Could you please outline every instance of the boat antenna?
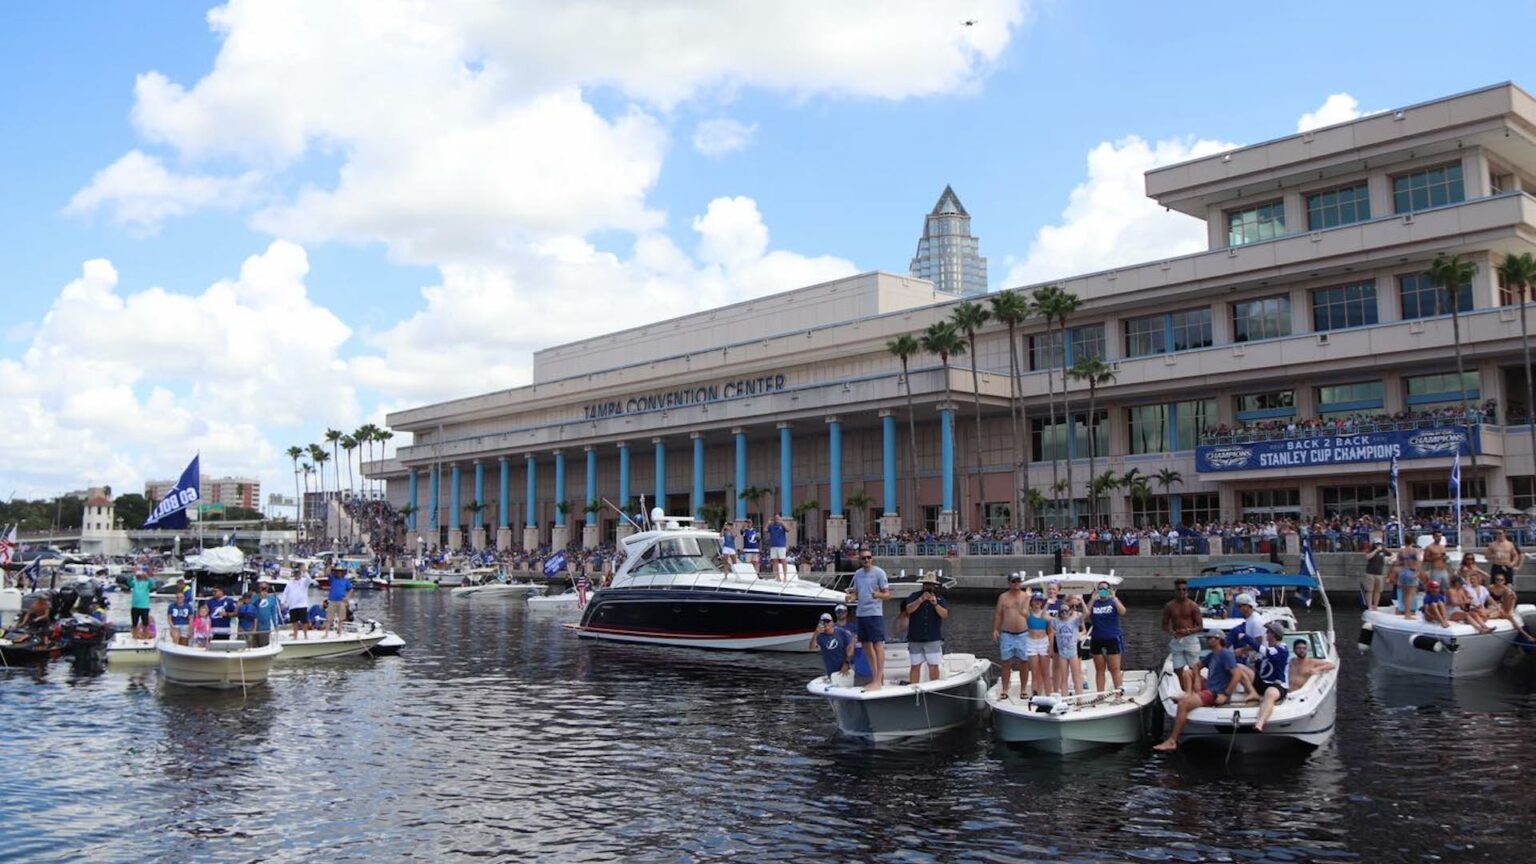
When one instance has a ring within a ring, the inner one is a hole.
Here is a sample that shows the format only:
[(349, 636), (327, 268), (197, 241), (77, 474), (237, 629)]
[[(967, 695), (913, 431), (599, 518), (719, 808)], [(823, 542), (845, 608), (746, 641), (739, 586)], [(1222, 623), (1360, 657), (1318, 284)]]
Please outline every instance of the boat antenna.
[(651, 521), (648, 514), (645, 504), (645, 497), (642, 493), (638, 498), (640, 506), (641, 517), (649, 527)]
[(615, 511), (619, 516), (638, 530), (643, 530), (639, 524), (628, 514), (623, 510), (605, 498), (601, 498), (602, 503)]

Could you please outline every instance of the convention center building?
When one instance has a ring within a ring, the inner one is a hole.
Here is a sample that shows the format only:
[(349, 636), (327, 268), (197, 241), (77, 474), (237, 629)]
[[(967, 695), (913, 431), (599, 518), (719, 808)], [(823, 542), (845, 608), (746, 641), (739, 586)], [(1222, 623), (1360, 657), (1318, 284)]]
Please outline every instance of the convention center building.
[[(1007, 524), (1020, 505), (1032, 527), (1089, 520), (1090, 475), (1142, 480), (1103, 489), (1098, 509), (1107, 524), (1184, 524), (1389, 512), (1397, 506), (1388, 476), (1395, 458), (1404, 513), (1450, 507), (1452, 462), (1460, 462), (1462, 498), (1498, 510), (1536, 506), (1521, 303), (1495, 272), (1505, 255), (1534, 251), (1536, 222), (1536, 99), (1506, 83), (1149, 171), (1145, 191), (1156, 203), (1206, 222), (1209, 251), (1066, 278), (1052, 283), (1082, 301), (1064, 322), (1066, 362), (1098, 356), (1106, 367), (1095, 387), (1070, 377), (1062, 394), (1060, 323), (1029, 316), (1017, 328), (1019, 419), (1013, 418), (1008, 327), (991, 321), (976, 332), (976, 350), (949, 360), (919, 352), (904, 366), (888, 344), (950, 318), (959, 303), (993, 299), (942, 292), (926, 279), (874, 271), (538, 351), (530, 385), (394, 412), (387, 424), (412, 442), (369, 469), (427, 542), (537, 546), (612, 541), (623, 517), (604, 500), (636, 514), (641, 507), (756, 521), (781, 513), (799, 535), (831, 542), (871, 532), (970, 530)], [(1441, 254), (1456, 254), (1476, 268), (1454, 299), (1428, 275)], [(1090, 453), (1088, 411), (1098, 415)], [(1457, 378), (1457, 331), (1465, 376)]]

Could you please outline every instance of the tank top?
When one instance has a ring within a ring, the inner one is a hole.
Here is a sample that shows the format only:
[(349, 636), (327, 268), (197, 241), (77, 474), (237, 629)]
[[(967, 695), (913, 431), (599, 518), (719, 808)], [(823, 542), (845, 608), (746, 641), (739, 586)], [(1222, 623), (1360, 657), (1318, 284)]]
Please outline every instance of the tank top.
[(1047, 618), (1028, 613), (1026, 619), (1027, 630), (1048, 630), (1049, 622)]

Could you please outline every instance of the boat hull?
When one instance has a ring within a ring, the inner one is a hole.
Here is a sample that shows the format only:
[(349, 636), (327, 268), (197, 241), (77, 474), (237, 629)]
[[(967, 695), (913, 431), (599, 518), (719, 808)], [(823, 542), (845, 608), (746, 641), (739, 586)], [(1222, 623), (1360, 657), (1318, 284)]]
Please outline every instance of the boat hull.
[(607, 588), (592, 595), (576, 633), (583, 638), (725, 650), (762, 650), (806, 652), (821, 613), (831, 612), (838, 600), (834, 597), (763, 593), (730, 588)]
[(524, 597), (534, 594), (542, 590), (541, 586), (526, 584), (497, 584), (457, 587), (450, 590), (450, 595), (457, 598)]
[(986, 674), (990, 661), (969, 658), (969, 672), (916, 686), (890, 684), (872, 693), (852, 685), (852, 676), (820, 676), (808, 685), (809, 692), (827, 699), (841, 734), (877, 743), (931, 735), (966, 725), (986, 710)]
[[(1246, 753), (1266, 753), (1298, 748), (1310, 750), (1322, 745), (1332, 737), (1335, 728), (1338, 673), (1337, 669), (1315, 675), (1312, 681), (1277, 705), (1262, 732), (1254, 729), (1260, 704), (1254, 701), (1215, 707), (1202, 707), (1192, 711), (1180, 739), (1180, 747), (1202, 748), (1214, 746)], [(1169, 727), (1174, 723), (1183, 691), (1179, 689), (1170, 662), (1166, 661), (1160, 679), (1158, 696)]]
[(182, 686), (218, 689), (235, 689), (264, 683), (269, 675), (274, 661), (283, 649), (277, 645), (224, 652), (162, 643), (160, 650), (159, 668), (166, 680)]
[(118, 633), (108, 647), (106, 654), (108, 666), (112, 668), (146, 668), (156, 666), (159, 662), (158, 641), (150, 639), (134, 639), (130, 633)]
[(1490, 622), (1495, 632), (1485, 635), (1464, 624), (1448, 628), (1404, 618), (1391, 612), (1370, 611), (1363, 616), (1370, 629), (1370, 649), (1374, 662), (1386, 668), (1413, 674), (1446, 678), (1471, 678), (1485, 676), (1496, 670), (1515, 639), (1514, 629), (1505, 621)]
[(999, 703), (999, 684), (988, 692), (987, 699), (993, 710), (993, 726), (999, 738), (1010, 745), (1062, 755), (1139, 742), (1143, 736), (1145, 714), (1156, 699), (1155, 672), (1125, 672), (1126, 697), (1119, 703), (1095, 703), (1059, 714), (1034, 710), (1015, 698)]
[(309, 660), (323, 660), (374, 653), (373, 649), (388, 635), (382, 628), (371, 632), (345, 632), (339, 635), (330, 632), (323, 636), (311, 632), (307, 638), (292, 639), (285, 630), (277, 634), (274, 641), (282, 646), (282, 652), (277, 657), (278, 662), (287, 662)]

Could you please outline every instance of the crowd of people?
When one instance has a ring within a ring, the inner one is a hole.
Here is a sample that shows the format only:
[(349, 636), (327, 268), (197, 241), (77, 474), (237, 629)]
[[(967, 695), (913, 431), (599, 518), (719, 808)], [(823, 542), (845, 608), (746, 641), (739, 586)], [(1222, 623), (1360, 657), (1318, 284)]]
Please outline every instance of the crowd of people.
[(1460, 404), (1424, 410), (1406, 410), (1393, 413), (1355, 413), (1325, 418), (1280, 418), (1207, 427), (1200, 436), (1200, 444), (1242, 443), (1256, 441), (1352, 434), (1362, 432), (1441, 427), (1492, 422), (1497, 406), (1495, 400), (1488, 400), (1480, 406), (1474, 406), (1469, 410)]

